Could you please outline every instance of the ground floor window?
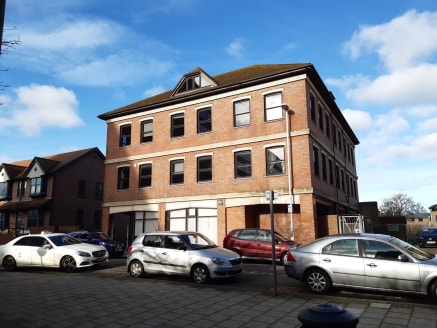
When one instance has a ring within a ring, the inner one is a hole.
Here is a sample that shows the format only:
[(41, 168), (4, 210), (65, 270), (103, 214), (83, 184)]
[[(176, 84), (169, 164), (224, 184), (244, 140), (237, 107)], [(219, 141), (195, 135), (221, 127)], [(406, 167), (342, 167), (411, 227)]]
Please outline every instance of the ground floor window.
[(142, 212), (135, 212), (135, 228), (134, 235), (136, 236), (144, 232), (154, 232), (158, 230), (158, 212), (152, 211), (146, 211)]
[(41, 226), (43, 225), (42, 214), (41, 216), (41, 211), (37, 209), (32, 209), (28, 211), (28, 214), (27, 227), (34, 227)]

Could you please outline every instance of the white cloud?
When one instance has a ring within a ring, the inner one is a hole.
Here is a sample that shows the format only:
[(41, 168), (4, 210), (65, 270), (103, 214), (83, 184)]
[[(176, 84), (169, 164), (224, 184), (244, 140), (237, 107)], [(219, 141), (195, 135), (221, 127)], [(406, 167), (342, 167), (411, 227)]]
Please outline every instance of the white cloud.
[(434, 117), (419, 123), (417, 129), (419, 133), (422, 132), (424, 132), (435, 131), (437, 126), (437, 117)]
[(358, 110), (347, 109), (342, 111), (343, 114), (351, 127), (354, 131), (360, 132), (367, 131), (371, 128), (372, 124), (372, 120), (371, 115), (367, 112), (359, 110)]
[(143, 94), (143, 96), (147, 98), (161, 93), (165, 91), (166, 91), (163, 87), (159, 86), (154, 86), (153, 88), (146, 90)]
[(234, 39), (226, 48), (226, 50), (229, 55), (235, 57), (241, 57), (245, 47), (245, 41), (241, 39)]
[(412, 66), (425, 60), (431, 56), (437, 49), (437, 17), (437, 13), (433, 12), (427, 12), (419, 13), (413, 10), (407, 12), (403, 15), (395, 18), (388, 23), (374, 26), (362, 26), (359, 31), (354, 33), (352, 39), (345, 44), (345, 50), (350, 54), (352, 58), (357, 58), (365, 52), (376, 52), (384, 65), (390, 71)]
[(8, 103), (0, 120), (0, 129), (8, 129), (15, 128), (21, 131), (25, 135), (29, 137), (39, 135), (44, 128), (59, 128), (63, 129), (70, 128), (82, 125), (83, 123), (77, 112), (78, 102), (74, 93), (64, 88), (59, 88), (49, 85), (35, 85), (25, 86), (15, 89), (17, 99)]

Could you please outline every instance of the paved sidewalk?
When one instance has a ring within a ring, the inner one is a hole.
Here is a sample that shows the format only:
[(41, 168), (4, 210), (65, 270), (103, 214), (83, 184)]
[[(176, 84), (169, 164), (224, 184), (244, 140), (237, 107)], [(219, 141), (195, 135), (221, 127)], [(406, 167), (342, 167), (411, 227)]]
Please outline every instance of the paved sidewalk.
[(61, 274), (55, 271), (9, 272), (0, 271), (0, 328), (48, 328), (79, 327), (84, 328), (103, 327), (107, 328), (130, 327), (191, 327), (195, 328), (216, 327), (230, 328), (237, 327), (283, 327), (290, 328), (303, 326), (296, 316), (299, 312), (313, 306), (329, 303), (342, 306), (359, 316), (358, 328), (404, 328), (437, 328), (437, 305), (428, 305), (347, 298), (331, 296), (316, 296), (296, 292), (284, 294), (279, 290), (276, 297), (272, 291), (237, 291), (219, 284), (207, 285), (198, 285), (184, 281), (151, 279), (134, 279), (124, 276), (110, 275), (93, 275), (85, 273)]

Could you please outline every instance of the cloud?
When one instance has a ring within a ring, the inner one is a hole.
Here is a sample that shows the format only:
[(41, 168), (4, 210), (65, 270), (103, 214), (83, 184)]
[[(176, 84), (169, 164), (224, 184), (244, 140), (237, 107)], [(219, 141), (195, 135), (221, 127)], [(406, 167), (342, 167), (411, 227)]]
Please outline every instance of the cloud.
[(143, 94), (143, 96), (147, 98), (161, 93), (166, 91), (163, 87), (159, 86), (154, 86), (153, 88), (146, 90)]
[(18, 129), (27, 137), (39, 135), (44, 128), (57, 128), (66, 129), (82, 125), (83, 123), (77, 112), (78, 102), (74, 93), (64, 88), (59, 88), (49, 85), (35, 85), (19, 87), (15, 91), (17, 98), (7, 104), (0, 119), (0, 129)]
[(414, 10), (411, 10), (385, 24), (373, 26), (364, 26), (360, 27), (359, 31), (354, 33), (351, 40), (345, 43), (344, 49), (352, 58), (356, 59), (364, 53), (375, 52), (381, 61), (389, 71), (393, 71), (414, 65), (428, 59), (437, 49), (437, 16), (437, 12), (427, 12), (419, 13)]
[(226, 47), (226, 51), (230, 56), (235, 57), (241, 57), (243, 52), (245, 48), (245, 41), (241, 39), (235, 39)]
[(342, 111), (342, 112), (349, 124), (352, 128), (355, 131), (360, 132), (367, 131), (371, 128), (372, 124), (372, 120), (371, 115), (367, 112), (359, 110), (355, 110), (347, 109)]

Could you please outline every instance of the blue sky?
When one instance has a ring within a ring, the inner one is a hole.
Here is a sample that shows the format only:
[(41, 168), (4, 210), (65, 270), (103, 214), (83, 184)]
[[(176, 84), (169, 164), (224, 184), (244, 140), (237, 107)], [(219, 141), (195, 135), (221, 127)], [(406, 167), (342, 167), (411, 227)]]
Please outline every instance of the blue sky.
[(106, 123), (96, 118), (100, 114), (175, 87), (182, 75), (198, 67), (213, 75), (255, 64), (292, 63), (313, 63), (328, 88), (334, 93), (337, 103), (359, 139), (356, 154), (360, 201), (377, 201), (380, 206), (383, 200), (397, 193), (405, 193), (427, 208), (437, 202), (437, 2), (433, 0), (268, 0), (74, 0), (7, 0), (4, 39), (20, 39), (21, 44), (0, 58), (0, 81), (10, 86), (0, 91), (0, 164), (96, 146), (106, 153)]

